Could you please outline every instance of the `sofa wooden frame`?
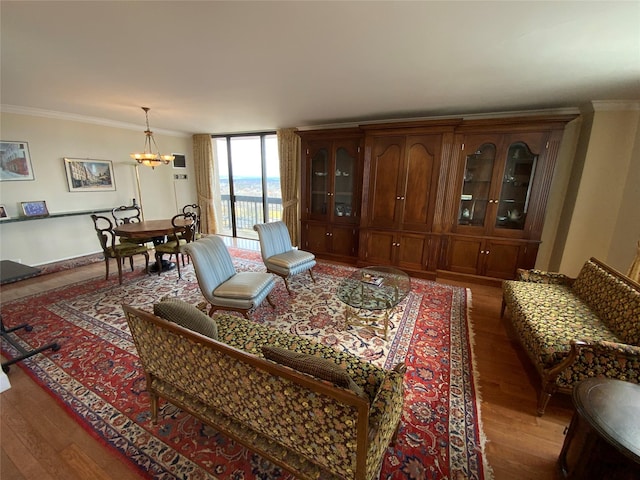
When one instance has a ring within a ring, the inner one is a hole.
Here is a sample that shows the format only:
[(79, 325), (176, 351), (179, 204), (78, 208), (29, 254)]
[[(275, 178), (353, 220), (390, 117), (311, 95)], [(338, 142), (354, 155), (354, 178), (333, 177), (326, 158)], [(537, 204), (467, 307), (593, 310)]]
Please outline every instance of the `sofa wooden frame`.
[[(280, 377), (300, 386), (315, 394), (332, 398), (338, 403), (353, 406), (357, 412), (357, 441), (354, 480), (367, 480), (367, 455), (370, 439), (369, 423), (370, 407), (369, 401), (350, 391), (301, 373), (194, 332), (149, 313), (127, 305), (123, 305), (136, 347), (145, 372), (148, 392), (150, 396), (152, 422), (156, 424), (158, 415), (158, 402), (161, 397), (219, 431), (302, 479), (333, 478), (344, 478), (333, 473), (297, 452), (293, 451), (247, 426), (239, 423), (195, 398), (191, 392), (187, 392), (171, 385), (160, 375), (150, 372), (149, 353), (165, 340), (161, 336), (168, 336), (179, 342), (185, 342), (191, 345), (198, 344), (206, 348), (215, 349), (223, 354), (274, 376)], [(153, 331), (160, 335), (154, 339), (141, 337), (132, 326), (136, 322), (144, 322), (153, 325)], [(406, 368), (404, 364), (400, 364), (393, 370), (404, 375)], [(395, 441), (400, 423), (399, 417), (391, 442)], [(145, 344), (145, 340), (149, 340), (149, 344)]]

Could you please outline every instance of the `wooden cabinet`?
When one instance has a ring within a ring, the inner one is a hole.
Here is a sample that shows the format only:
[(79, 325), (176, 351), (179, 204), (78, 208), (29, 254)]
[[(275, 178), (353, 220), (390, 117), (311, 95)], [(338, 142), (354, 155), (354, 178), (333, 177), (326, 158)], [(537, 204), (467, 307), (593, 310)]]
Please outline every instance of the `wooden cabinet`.
[(456, 119), (364, 125), (355, 128), (299, 132), (302, 139), (301, 200), (302, 246), (320, 256), (365, 265), (393, 265), (415, 276), (431, 278), (441, 275), (464, 277), (485, 277), (494, 282), (514, 277), (517, 268), (533, 268), (535, 264), (555, 162), (565, 125), (575, 115), (473, 119)]
[(358, 229), (354, 226), (348, 226), (334, 225), (318, 222), (302, 222), (302, 248), (319, 256), (338, 256), (344, 259), (355, 259), (357, 252)]
[(361, 240), (364, 245), (362, 263), (370, 265), (393, 265), (404, 270), (415, 272), (434, 270), (437, 264), (438, 237), (422, 233), (396, 232), (389, 230), (379, 230), (369, 229), (364, 232)]
[(363, 134), (357, 129), (332, 130), (300, 132), (302, 156), (301, 183), (302, 203), (302, 247), (318, 255), (345, 261), (356, 261), (362, 185), (362, 142)]
[(363, 265), (393, 265), (418, 276), (434, 277), (437, 264), (438, 239), (431, 235), (438, 203), (438, 196), (445, 193), (439, 190), (442, 166), (446, 161), (447, 145), (453, 142), (453, 133), (457, 120), (443, 122), (432, 122), (427, 124), (374, 126), (366, 128), (365, 142), (363, 207), (360, 238), (359, 263)]
[(385, 136), (369, 136), (366, 141), (367, 157), (365, 161), (369, 179), (369, 184), (365, 196), (368, 214), (365, 218), (367, 227), (419, 231), (430, 231), (433, 214), (441, 156), (442, 134), (416, 134)]
[(452, 236), (447, 239), (448, 245), (449, 259), (446, 270), (468, 275), (507, 279), (514, 278), (517, 268), (533, 268), (538, 247), (537, 243), (471, 236)]
[(503, 135), (493, 134), (469, 135), (462, 138), (462, 159), (464, 166), (456, 229), (460, 233), (493, 235), (514, 238), (525, 238), (529, 236), (527, 219), (530, 204), (539, 197), (538, 191), (542, 185), (544, 174), (548, 167), (546, 152), (550, 132), (543, 131)]
[(516, 119), (497, 125), (487, 122), (469, 123), (459, 129), (456, 141), (460, 145), (459, 154), (450, 171), (449, 198), (455, 198), (454, 209), (449, 212), (451, 236), (443, 243), (445, 250), (440, 268), (445, 271), (503, 279), (514, 278), (517, 268), (533, 268), (543, 227), (546, 204), (557, 153), (565, 124), (571, 117), (560, 118)]

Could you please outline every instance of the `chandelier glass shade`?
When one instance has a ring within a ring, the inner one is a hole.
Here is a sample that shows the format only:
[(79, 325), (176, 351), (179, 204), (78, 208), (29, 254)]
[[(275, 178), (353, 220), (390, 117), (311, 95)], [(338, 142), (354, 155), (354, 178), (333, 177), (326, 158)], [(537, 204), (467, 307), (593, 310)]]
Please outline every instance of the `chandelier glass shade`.
[(158, 147), (152, 132), (149, 127), (148, 112), (151, 109), (147, 107), (141, 107), (145, 113), (146, 121), (145, 140), (144, 151), (141, 153), (133, 153), (129, 155), (139, 163), (153, 168), (161, 164), (167, 165), (175, 158), (174, 155), (166, 154), (160, 154)]

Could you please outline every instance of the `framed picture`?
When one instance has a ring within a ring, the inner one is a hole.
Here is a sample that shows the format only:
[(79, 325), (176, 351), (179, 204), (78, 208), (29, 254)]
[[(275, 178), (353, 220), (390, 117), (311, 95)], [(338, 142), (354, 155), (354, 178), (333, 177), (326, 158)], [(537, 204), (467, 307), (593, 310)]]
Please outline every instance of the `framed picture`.
[(68, 186), (70, 192), (91, 192), (116, 191), (115, 181), (112, 162), (107, 160), (100, 160), (64, 158), (65, 169), (67, 178)]
[(29, 201), (25, 202), (21, 202), (22, 212), (25, 217), (44, 217), (49, 215), (48, 209), (45, 201)]
[(0, 181), (11, 181), (34, 180), (34, 176), (27, 142), (0, 141)]
[(10, 218), (8, 214), (4, 205), (0, 205), (0, 221), (5, 220)]
[(173, 168), (177, 168), (182, 169), (186, 168), (186, 158), (184, 154), (174, 153), (171, 154), (174, 155), (173, 166)]

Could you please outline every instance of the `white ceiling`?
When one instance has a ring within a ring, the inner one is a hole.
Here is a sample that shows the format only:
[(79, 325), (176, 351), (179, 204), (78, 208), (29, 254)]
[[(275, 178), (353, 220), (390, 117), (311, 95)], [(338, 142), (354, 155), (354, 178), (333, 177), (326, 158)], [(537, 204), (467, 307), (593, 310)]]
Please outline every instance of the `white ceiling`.
[(145, 118), (140, 106), (151, 106), (150, 121), (153, 130), (192, 133), (227, 133), (271, 130), (275, 128), (385, 119), (579, 106), (592, 100), (640, 100), (640, 1), (517, 2), (345, 1), (253, 2), (174, 1), (34, 2), (0, 1), (1, 31), (1, 102), (3, 110), (63, 114), (71, 118), (142, 126)]

